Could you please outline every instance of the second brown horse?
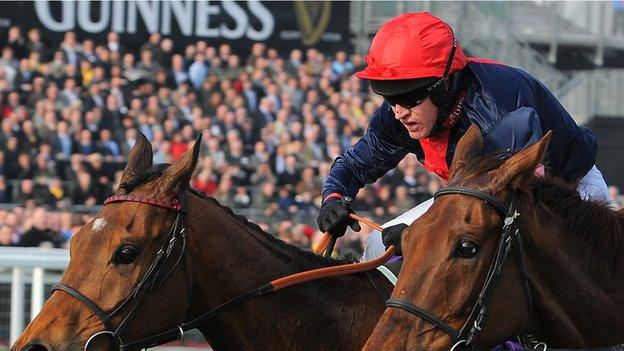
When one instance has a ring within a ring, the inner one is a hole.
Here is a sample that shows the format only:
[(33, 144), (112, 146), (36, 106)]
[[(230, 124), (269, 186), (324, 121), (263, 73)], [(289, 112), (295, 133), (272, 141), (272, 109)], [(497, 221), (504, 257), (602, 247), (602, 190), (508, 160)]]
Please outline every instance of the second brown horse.
[[(479, 327), (471, 346), (485, 350), (519, 333), (532, 335), (532, 339), (543, 342), (550, 348), (585, 348), (606, 347), (624, 342), (624, 216), (604, 204), (582, 200), (575, 187), (556, 179), (536, 177), (533, 172), (543, 160), (551, 134), (547, 134), (541, 141), (507, 159), (500, 158), (495, 155), (478, 157), (481, 153), (482, 139), (478, 128), (473, 126), (459, 142), (452, 164), (450, 189), (445, 195), (437, 197), (430, 210), (405, 230), (402, 243), (404, 258), (403, 268), (392, 297), (417, 306), (456, 331), (466, 324), (470, 330), (475, 319), (470, 316), (482, 290), (488, 274), (503, 235), (503, 221), (517, 225), (510, 230), (511, 249), (485, 305), (486, 319)], [(393, 306), (385, 311), (364, 350), (449, 350), (455, 342), (461, 351), (464, 345), (454, 340), (437, 325), (414, 313)], [(519, 216), (511, 216), (507, 208), (515, 196)], [(522, 280), (528, 276), (528, 290)], [(495, 198), (478, 196), (485, 193)], [(525, 266), (527, 275), (521, 274)]]

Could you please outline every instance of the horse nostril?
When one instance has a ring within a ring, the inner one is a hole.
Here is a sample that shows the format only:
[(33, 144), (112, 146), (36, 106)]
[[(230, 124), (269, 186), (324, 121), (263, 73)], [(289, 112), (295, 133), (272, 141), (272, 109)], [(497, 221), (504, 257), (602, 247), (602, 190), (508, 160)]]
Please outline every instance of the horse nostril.
[(21, 350), (24, 351), (47, 351), (49, 350), (45, 347), (39, 344), (30, 344)]

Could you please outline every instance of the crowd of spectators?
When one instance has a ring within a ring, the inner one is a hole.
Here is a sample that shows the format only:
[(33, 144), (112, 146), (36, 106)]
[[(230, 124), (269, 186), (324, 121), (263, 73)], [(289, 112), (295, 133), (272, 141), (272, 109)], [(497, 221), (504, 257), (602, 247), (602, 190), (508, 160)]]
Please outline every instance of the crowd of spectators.
[[(363, 134), (369, 119), (380, 102), (352, 73), (365, 65), (361, 56), (340, 51), (329, 57), (313, 48), (283, 52), (256, 42), (247, 56), (235, 53), (228, 44), (214, 46), (203, 40), (177, 51), (172, 40), (154, 32), (139, 50), (128, 49), (112, 31), (102, 43), (86, 38), (80, 42), (74, 32), (67, 32), (60, 44), (43, 42), (38, 28), (25, 31), (13, 26), (0, 40), (0, 203), (7, 204), (0, 211), (0, 245), (61, 246), (90, 218), (89, 213), (114, 191), (128, 154), (140, 131), (153, 145), (154, 163), (173, 162), (184, 153), (199, 133), (203, 132), (200, 158), (191, 185), (260, 224), (265, 230), (304, 247), (309, 247), (317, 229), (314, 223), (320, 202), (321, 187), (333, 160)], [(366, 213), (379, 223), (390, 219), (431, 196), (439, 184), (421, 169), (415, 157), (407, 157), (400, 166), (376, 183), (363, 189), (354, 203), (354, 210)], [(345, 241), (356, 253), (361, 251), (361, 234)]]
[[(13, 26), (0, 41), (0, 203), (11, 204), (0, 210), (0, 244), (32, 246), (44, 245), (61, 246), (90, 218), (89, 213), (114, 191), (128, 154), (140, 131), (153, 145), (155, 163), (173, 162), (184, 153), (199, 133), (203, 132), (200, 158), (191, 185), (260, 224), (267, 231), (307, 248), (316, 234), (315, 220), (320, 202), (321, 187), (333, 160), (364, 133), (369, 118), (380, 102), (352, 73), (364, 66), (363, 57), (340, 51), (329, 57), (313, 48), (283, 52), (256, 42), (247, 56), (235, 53), (228, 44), (214, 46), (201, 40), (178, 51), (172, 40), (154, 32), (137, 51), (127, 48), (116, 33), (110, 32), (103, 43), (87, 38), (80, 42), (74, 32), (67, 32), (61, 43), (45, 43), (36, 27), (25, 32)], [(437, 185), (420, 167), (415, 159), (407, 157), (399, 168), (377, 183), (364, 189), (355, 202), (355, 210), (369, 213), (376, 221), (384, 221), (412, 207), (430, 195)], [(357, 252), (361, 236), (354, 236), (352, 245)]]

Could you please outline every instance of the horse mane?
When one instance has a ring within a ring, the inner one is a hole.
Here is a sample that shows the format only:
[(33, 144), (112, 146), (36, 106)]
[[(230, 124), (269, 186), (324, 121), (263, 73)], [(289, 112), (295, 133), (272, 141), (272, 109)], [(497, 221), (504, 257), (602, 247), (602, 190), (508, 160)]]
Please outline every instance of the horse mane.
[(504, 153), (493, 153), (480, 156), (469, 161), (467, 165), (455, 172), (449, 182), (449, 186), (464, 186), (469, 183), (474, 187), (475, 185), (475, 181), (478, 181), (477, 187), (481, 190), (484, 190), (490, 183), (483, 175), (488, 172), (498, 168), (506, 161), (510, 154), (506, 152)]
[(247, 217), (241, 215), (235, 214), (231, 208), (220, 203), (214, 198), (190, 188), (188, 191), (211, 205), (215, 206), (225, 212), (229, 215), (248, 228), (260, 234), (270, 242), (275, 245), (280, 249), (284, 249), (289, 253), (295, 256), (308, 259), (313, 260), (326, 266), (332, 265), (336, 265), (356, 262), (346, 260), (329, 258), (315, 254), (311, 251), (301, 249), (297, 246), (290, 244), (263, 230), (260, 226), (255, 223), (250, 221)]
[[(583, 200), (577, 190), (575, 185), (552, 176), (547, 175), (543, 177), (536, 177), (523, 188), (518, 190), (527, 200), (523, 206), (522, 211), (528, 212), (532, 215), (537, 213), (537, 208), (541, 207), (561, 223), (563, 232), (569, 234), (571, 244), (574, 245), (575, 251), (587, 255), (588, 260), (593, 263), (596, 274), (611, 278), (622, 275), (624, 263), (624, 216), (620, 213), (609, 208), (605, 202), (589, 200)], [(458, 186), (468, 185), (491, 192), (491, 180), (486, 174), (502, 165), (506, 158), (500, 154), (489, 154), (471, 160), (465, 167), (454, 174), (449, 185)]]
[[(564, 232), (572, 233), (571, 237), (575, 239), (571, 241), (579, 253), (586, 253), (589, 259), (597, 265), (596, 272), (612, 276), (622, 276), (624, 261), (622, 253), (624, 249), (624, 217), (618, 212), (611, 209), (606, 202), (587, 200), (583, 200), (575, 188), (571, 185), (557, 178), (548, 176), (544, 178), (536, 178), (530, 189), (534, 204), (541, 206), (561, 221)], [(536, 206), (531, 206), (534, 211)]]
[[(294, 245), (287, 243), (273, 235), (264, 231), (260, 226), (252, 222), (245, 216), (235, 214), (231, 208), (221, 204), (215, 199), (205, 194), (189, 188), (189, 192), (195, 195), (209, 204), (215, 206), (251, 230), (262, 235), (270, 243), (277, 246), (278, 249), (282, 249), (294, 256), (314, 261), (325, 266), (336, 265), (356, 262), (354, 261), (329, 258), (318, 255), (310, 251), (302, 249)], [(163, 174), (170, 165), (166, 163), (154, 165), (143, 173), (126, 182), (120, 184), (120, 188), (129, 193), (134, 189), (159, 177)]]
[(154, 165), (152, 167), (143, 173), (135, 176), (134, 178), (126, 182), (122, 182), (119, 186), (119, 188), (124, 190), (127, 193), (129, 193), (136, 188), (141, 185), (150, 182), (155, 179), (161, 176), (170, 165), (169, 163), (164, 163), (160, 164)]

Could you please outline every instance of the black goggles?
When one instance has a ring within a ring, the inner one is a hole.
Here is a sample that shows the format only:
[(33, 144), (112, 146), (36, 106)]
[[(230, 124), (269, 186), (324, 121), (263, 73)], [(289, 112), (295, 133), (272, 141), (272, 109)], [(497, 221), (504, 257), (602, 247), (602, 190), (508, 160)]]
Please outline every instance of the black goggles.
[(403, 94), (391, 96), (383, 96), (384, 100), (393, 107), (398, 105), (404, 108), (409, 109), (413, 108), (423, 103), (430, 94), (431, 93), (431, 89), (424, 88), (426, 89), (420, 89), (408, 92)]

